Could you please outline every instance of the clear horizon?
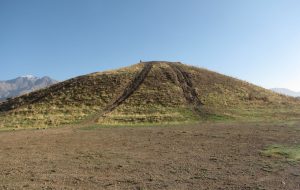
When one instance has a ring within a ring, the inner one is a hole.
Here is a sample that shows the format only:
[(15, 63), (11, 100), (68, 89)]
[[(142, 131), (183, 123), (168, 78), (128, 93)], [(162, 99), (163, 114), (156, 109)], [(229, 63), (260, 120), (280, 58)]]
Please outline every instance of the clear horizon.
[(280, 1), (276, 0), (230, 1), (206, 1), (190, 0), (186, 1), (172, 0), (158, 1), (160, 0), (146, 1), (131, 0), (125, 1), (95, 1), (64, 0), (42, 1), (34, 0), (22, 1), (18, 0), (14, 1), (2, 0), (0, 4), (0, 62), (2, 66), (0, 73), (0, 80), (6, 80), (29, 74), (37, 76), (49, 76), (58, 80), (63, 80), (80, 75), (132, 65), (140, 60), (148, 61), (153, 60), (180, 61), (184, 63), (204, 68), (247, 81), (266, 88), (286, 88), (296, 91), (300, 91), (300, 77), (299, 73), (300, 63), (300, 2), (295, 0)]

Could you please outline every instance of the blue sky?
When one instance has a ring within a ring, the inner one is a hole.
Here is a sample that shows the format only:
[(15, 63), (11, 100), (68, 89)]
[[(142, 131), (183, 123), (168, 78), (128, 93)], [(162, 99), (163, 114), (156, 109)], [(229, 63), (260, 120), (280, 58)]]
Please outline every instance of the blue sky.
[(202, 67), (242, 79), (268, 88), (275, 87), (284, 87), (300, 91), (300, 0), (294, 0), (170, 0), (47, 0), (0, 0), (0, 80), (10, 79), (20, 75), (31, 74), (38, 76), (46, 75), (61, 80), (83, 74), (126, 66), (136, 63), (140, 60), (159, 60), (180, 61), (185, 63)]

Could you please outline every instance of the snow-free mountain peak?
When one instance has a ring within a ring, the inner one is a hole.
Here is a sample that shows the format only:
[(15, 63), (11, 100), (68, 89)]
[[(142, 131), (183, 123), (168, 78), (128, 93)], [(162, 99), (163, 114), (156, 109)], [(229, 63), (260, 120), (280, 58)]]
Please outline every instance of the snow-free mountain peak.
[(271, 90), (278, 93), (289, 96), (296, 97), (300, 97), (300, 92), (293, 91), (289, 89), (285, 88), (272, 88)]

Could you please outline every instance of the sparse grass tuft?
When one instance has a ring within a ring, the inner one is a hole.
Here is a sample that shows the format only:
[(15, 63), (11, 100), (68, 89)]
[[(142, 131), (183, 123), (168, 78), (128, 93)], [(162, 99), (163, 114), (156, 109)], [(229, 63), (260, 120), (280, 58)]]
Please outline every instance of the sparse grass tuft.
[(300, 161), (300, 145), (296, 146), (289, 146), (277, 145), (273, 145), (268, 147), (261, 153), (264, 155), (272, 157), (272, 156), (277, 157), (283, 157), (293, 161)]

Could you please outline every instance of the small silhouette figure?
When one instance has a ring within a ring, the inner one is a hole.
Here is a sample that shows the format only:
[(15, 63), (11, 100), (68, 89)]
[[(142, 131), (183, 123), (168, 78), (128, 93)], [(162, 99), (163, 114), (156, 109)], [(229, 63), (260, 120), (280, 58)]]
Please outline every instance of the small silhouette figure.
[(142, 60), (140, 60), (140, 63), (142, 63)]

